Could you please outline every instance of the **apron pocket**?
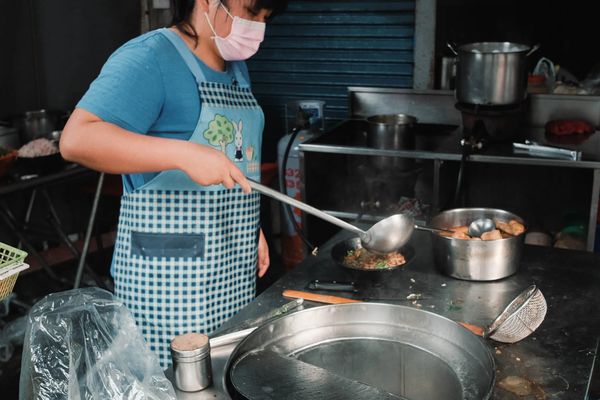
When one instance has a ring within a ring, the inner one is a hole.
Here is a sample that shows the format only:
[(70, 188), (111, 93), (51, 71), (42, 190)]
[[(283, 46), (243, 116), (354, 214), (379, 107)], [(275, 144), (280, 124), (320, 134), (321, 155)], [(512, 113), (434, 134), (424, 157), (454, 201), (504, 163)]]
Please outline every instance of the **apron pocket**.
[(177, 234), (145, 233), (132, 231), (131, 236), (131, 254), (136, 256), (145, 257), (170, 258), (202, 258), (204, 255), (205, 239), (205, 234)]

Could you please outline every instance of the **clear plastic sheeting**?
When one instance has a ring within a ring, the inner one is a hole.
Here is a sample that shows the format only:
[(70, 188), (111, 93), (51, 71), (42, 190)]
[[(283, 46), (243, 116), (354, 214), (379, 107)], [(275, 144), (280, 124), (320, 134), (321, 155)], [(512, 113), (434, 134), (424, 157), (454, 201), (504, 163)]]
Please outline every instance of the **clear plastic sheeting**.
[(20, 400), (99, 399), (110, 399), (141, 400), (145, 399), (170, 400), (176, 398), (174, 390), (161, 369), (157, 358), (148, 348), (129, 311), (108, 292), (98, 288), (86, 288), (48, 295), (34, 306), (29, 314), (23, 350), (20, 383)]

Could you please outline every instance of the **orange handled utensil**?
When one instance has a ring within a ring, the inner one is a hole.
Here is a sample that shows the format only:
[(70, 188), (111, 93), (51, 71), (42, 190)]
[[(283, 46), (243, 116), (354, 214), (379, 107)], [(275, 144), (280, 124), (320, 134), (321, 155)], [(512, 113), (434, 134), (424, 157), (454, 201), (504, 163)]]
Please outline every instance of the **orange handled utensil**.
[(363, 301), (330, 295), (325, 295), (307, 292), (294, 290), (283, 290), (283, 296), (289, 298), (300, 298), (306, 300), (330, 304), (358, 303)]

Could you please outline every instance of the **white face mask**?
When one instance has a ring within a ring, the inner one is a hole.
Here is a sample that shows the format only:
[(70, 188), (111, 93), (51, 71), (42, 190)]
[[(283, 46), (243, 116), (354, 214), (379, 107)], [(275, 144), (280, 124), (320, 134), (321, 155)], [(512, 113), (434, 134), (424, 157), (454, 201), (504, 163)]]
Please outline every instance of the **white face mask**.
[(260, 44), (264, 39), (266, 24), (263, 22), (259, 22), (243, 19), (236, 16), (232, 16), (225, 6), (218, 0), (217, 1), (217, 7), (221, 6), (232, 19), (231, 33), (226, 37), (222, 37), (218, 36), (213, 26), (207, 12), (205, 15), (209, 25), (214, 34), (213, 39), (222, 58), (227, 61), (237, 61), (246, 60), (251, 57), (258, 51)]

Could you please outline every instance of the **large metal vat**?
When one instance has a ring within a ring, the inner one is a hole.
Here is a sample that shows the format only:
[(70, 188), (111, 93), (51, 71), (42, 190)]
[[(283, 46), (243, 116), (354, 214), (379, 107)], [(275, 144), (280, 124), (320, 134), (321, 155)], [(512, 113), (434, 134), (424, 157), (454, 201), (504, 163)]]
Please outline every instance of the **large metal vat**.
[[(433, 313), (405, 306), (370, 303), (360, 303), (318, 307), (298, 312), (262, 326), (245, 338), (236, 348), (229, 359), (226, 370), (225, 385), (233, 399), (339, 399), (346, 388), (337, 386), (323, 377), (332, 376), (343, 381), (360, 383), (397, 398), (416, 400), (444, 399), (449, 400), (489, 399), (493, 388), (495, 372), (494, 361), (489, 348), (484, 340), (474, 335), (453, 321)], [(276, 369), (267, 362), (256, 368), (243, 370), (247, 360), (258, 353), (275, 354), (283, 360)], [(238, 377), (242, 374), (245, 381), (257, 385), (241, 394)], [(364, 398), (357, 393), (353, 398)], [(304, 373), (311, 370), (310, 377)]]

